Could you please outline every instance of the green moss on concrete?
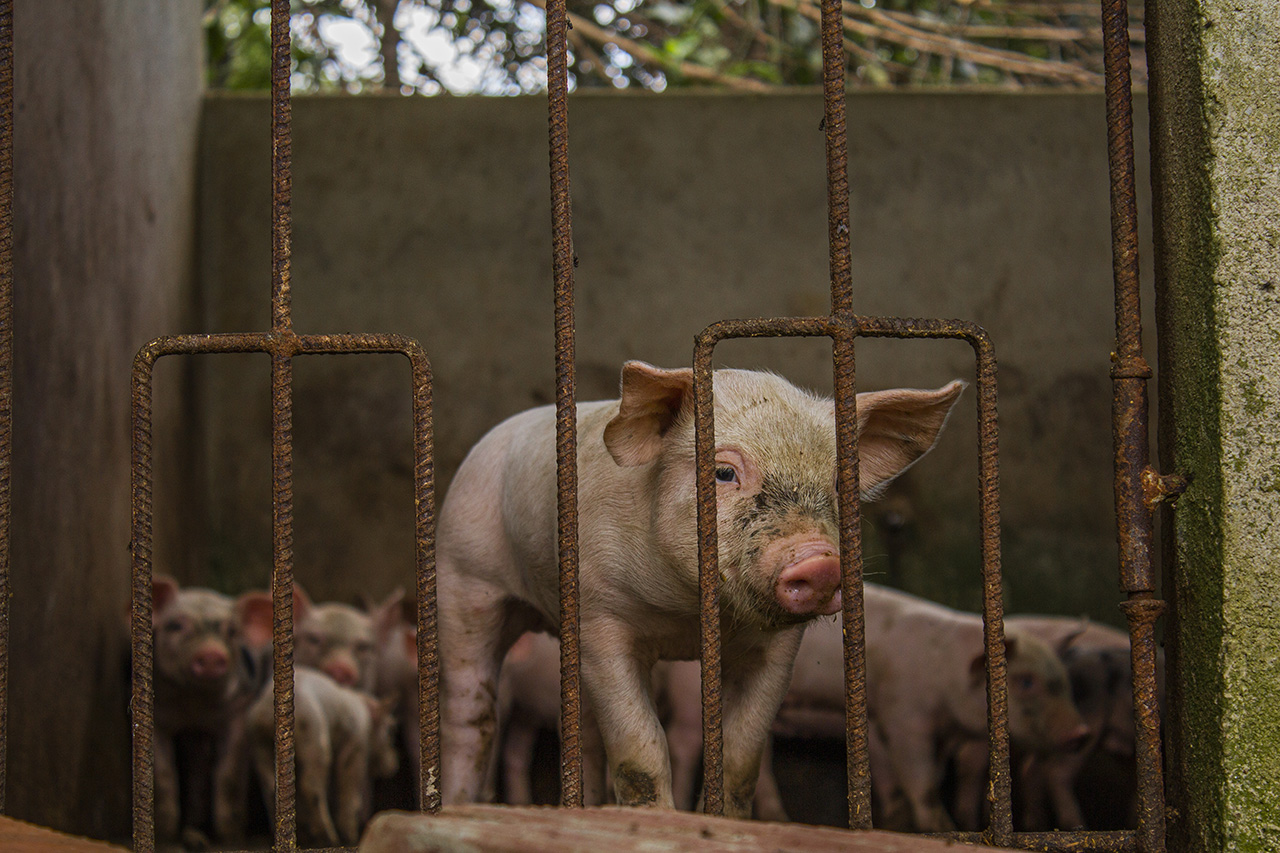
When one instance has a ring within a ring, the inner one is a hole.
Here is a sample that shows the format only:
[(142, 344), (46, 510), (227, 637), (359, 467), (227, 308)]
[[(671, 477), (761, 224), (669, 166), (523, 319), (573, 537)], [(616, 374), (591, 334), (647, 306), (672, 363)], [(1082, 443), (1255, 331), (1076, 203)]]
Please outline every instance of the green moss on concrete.
[(1170, 683), (1169, 745), (1170, 849), (1190, 851), (1272, 851), (1280, 849), (1280, 638), (1274, 627), (1280, 617), (1280, 556), (1274, 548), (1280, 505), (1280, 317), (1277, 209), (1280, 204), (1280, 8), (1270, 0), (1248, 0), (1230, 5), (1206, 0), (1197, 7), (1158, 4), (1152, 17), (1153, 117), (1159, 279), (1162, 285), (1161, 389), (1175, 407), (1163, 430), (1167, 464), (1196, 477), (1175, 511), (1171, 648), (1176, 673)]

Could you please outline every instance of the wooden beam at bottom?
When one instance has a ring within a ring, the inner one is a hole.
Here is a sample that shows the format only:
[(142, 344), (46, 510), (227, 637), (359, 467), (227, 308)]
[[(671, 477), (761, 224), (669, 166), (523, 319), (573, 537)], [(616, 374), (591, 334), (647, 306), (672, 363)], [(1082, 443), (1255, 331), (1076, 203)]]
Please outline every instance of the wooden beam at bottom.
[[(855, 831), (799, 824), (736, 820), (687, 812), (610, 806), (569, 811), (552, 807), (521, 807), (475, 805), (444, 808), (438, 815), (387, 811), (376, 816), (367, 828), (360, 845), (360, 853), (602, 853), (671, 853), (696, 850), (700, 853), (754, 853), (777, 850), (801, 850), (816, 853), (957, 853), (956, 842), (881, 831)], [(996, 848), (966, 844), (964, 851), (984, 851)]]

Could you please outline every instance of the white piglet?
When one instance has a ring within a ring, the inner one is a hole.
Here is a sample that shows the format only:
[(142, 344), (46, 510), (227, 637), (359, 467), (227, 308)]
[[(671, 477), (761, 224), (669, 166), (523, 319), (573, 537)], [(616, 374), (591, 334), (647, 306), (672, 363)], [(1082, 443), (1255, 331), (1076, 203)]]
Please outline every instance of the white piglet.
[[(699, 622), (692, 371), (628, 362), (622, 370), (622, 399), (578, 405), (581, 662), (584, 691), (597, 716), (618, 803), (673, 807), (667, 740), (653, 702), (651, 671), (656, 660), (686, 660), (698, 657)], [(804, 622), (840, 611), (834, 404), (769, 373), (725, 369), (714, 373), (715, 467), (721, 594), (725, 813), (749, 816), (762, 750), (788, 682)], [(441, 510), (437, 544), (442, 680), (443, 797), (447, 804), (480, 798), (494, 740), (497, 669), (509, 646), (526, 630), (559, 627), (554, 409), (545, 406), (514, 416), (487, 433), (463, 461)], [(955, 381), (937, 390), (898, 389), (857, 395), (858, 449), (863, 496), (871, 495), (931, 449), (965, 383)]]

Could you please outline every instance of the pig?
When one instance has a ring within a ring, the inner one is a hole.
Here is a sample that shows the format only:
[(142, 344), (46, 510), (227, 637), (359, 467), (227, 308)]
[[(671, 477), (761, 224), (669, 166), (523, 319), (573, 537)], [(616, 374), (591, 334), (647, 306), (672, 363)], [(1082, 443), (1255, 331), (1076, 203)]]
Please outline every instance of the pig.
[[(294, 730), (297, 797), (296, 802), (299, 835), (308, 841), (332, 847), (357, 844), (361, 828), (369, 816), (372, 779), (392, 777), (399, 765), (394, 740), (394, 718), (388, 705), (363, 692), (341, 685), (323, 672), (296, 666), (294, 670)], [(269, 810), (275, 809), (274, 695), (269, 683), (248, 711), (248, 729), (251, 752)]]
[(295, 661), (297, 665), (321, 670), (340, 684), (369, 692), (374, 689), (376, 677), (376, 661), (379, 643), (385, 643), (401, 619), (403, 591), (395, 591), (381, 604), (367, 612), (346, 604), (333, 602), (314, 605), (301, 586), (294, 584)]
[[(893, 780), (908, 802), (916, 829), (930, 832), (951, 831), (956, 825), (940, 800), (938, 787), (945, 771), (946, 754), (937, 745), (979, 742), (985, 747), (987, 716), (983, 627), (980, 615), (954, 610), (897, 590), (865, 584), (867, 696), (868, 712), (883, 739)], [(1022, 630), (1008, 629), (1005, 638), (1010, 742), (1029, 753), (1046, 753), (1076, 748), (1090, 731), (1072, 701), (1067, 673), (1051, 647)]]
[[(238, 841), (244, 830), (247, 772), (244, 760), (243, 713), (252, 699), (256, 674), (251, 651), (271, 642), (271, 600), (266, 592), (248, 592), (235, 599), (205, 588), (182, 588), (173, 578), (156, 574), (152, 580), (154, 723), (154, 803), (156, 836), (163, 844), (177, 842), (185, 816), (187, 837), (202, 835), (206, 817), (210, 819), (214, 835), (224, 841)], [(211, 767), (202, 761), (189, 761), (180, 779), (178, 750), (198, 743), (208, 748)]]
[[(633, 360), (622, 367), (621, 399), (578, 405), (580, 641), (583, 692), (597, 716), (618, 803), (673, 808), (667, 741), (651, 696), (651, 668), (659, 659), (690, 660), (699, 655), (699, 597), (696, 541), (692, 370), (664, 369)], [(722, 649), (725, 814), (748, 815), (768, 729), (786, 688), (804, 622), (840, 610), (834, 405), (770, 373), (721, 369), (714, 374), (716, 499), (718, 523)], [(449, 804), (479, 799), (493, 746), (497, 671), (508, 648), (525, 630), (559, 631), (554, 407), (541, 407), (514, 416), (491, 430), (466, 456), (441, 507), (437, 542), (442, 678), (443, 800)], [(958, 380), (936, 390), (891, 390), (857, 395), (857, 421), (861, 490), (868, 499), (933, 447), (964, 384)]]
[[(1132, 762), (1135, 754), (1135, 730), (1129, 638), (1127, 632), (1081, 619), (1061, 616), (1020, 615), (1007, 618), (1006, 625), (1050, 644), (1061, 658), (1069, 675), (1073, 697), (1091, 731), (1088, 738), (1072, 750), (1025, 756), (1013, 777), (1020, 807), (1018, 816), (1020, 828), (1028, 830), (1104, 828), (1097, 826), (1088, 827), (1077, 793), (1077, 780), (1086, 769), (1098, 764), (1104, 768), (1099, 775), (1115, 776), (1114, 767)], [(968, 791), (980, 790), (986, 773), (986, 755), (971, 753), (956, 758), (957, 779), (977, 778)], [(1128, 826), (1136, 824), (1136, 782), (1131, 772), (1108, 798), (1123, 800), (1129, 814)], [(1157, 676), (1162, 676), (1162, 658), (1157, 656)], [(959, 785), (957, 796), (974, 797)], [(1124, 820), (1107, 828), (1123, 828)]]
[(393, 703), (400, 719), (400, 750), (410, 771), (416, 799), (420, 797), (421, 746), (420, 741), (419, 688), (417, 666), (417, 633), (416, 618), (406, 612), (404, 619), (394, 621), (385, 631), (382, 641), (378, 643), (375, 663), (374, 695)]

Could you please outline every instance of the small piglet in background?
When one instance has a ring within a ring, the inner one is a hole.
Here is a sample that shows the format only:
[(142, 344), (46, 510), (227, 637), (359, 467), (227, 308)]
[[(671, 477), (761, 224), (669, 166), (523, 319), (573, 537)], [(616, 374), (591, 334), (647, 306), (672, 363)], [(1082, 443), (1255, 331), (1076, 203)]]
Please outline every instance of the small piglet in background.
[[(253, 698), (257, 674), (248, 669), (254, 659), (250, 651), (270, 642), (272, 625), (270, 596), (261, 592), (248, 592), (235, 599), (208, 589), (182, 587), (172, 578), (156, 574), (152, 581), (153, 636), (155, 816), (157, 837), (163, 844), (178, 841), (180, 833), (199, 838), (208, 826), (219, 840), (239, 841), (244, 831), (247, 773), (244, 736), (244, 712)], [(205, 760), (186, 760), (183, 776), (179, 778), (179, 750), (196, 750)]]
[[(373, 779), (390, 777), (397, 771), (398, 757), (394, 741), (394, 720), (387, 704), (363, 692), (341, 685), (323, 672), (297, 667), (294, 671), (294, 728), (296, 775), (296, 811), (300, 836), (313, 843), (332, 846), (357, 844), (361, 829), (369, 816)], [(248, 711), (249, 744), (269, 810), (275, 809), (274, 697), (270, 683)]]
[[(620, 804), (674, 807), (667, 739), (652, 700), (651, 670), (658, 660), (692, 660), (699, 655), (699, 622), (692, 371), (629, 362), (623, 367), (621, 400), (578, 404), (581, 662), (584, 693), (599, 723), (617, 800)], [(721, 591), (725, 814), (749, 816), (760, 762), (772, 720), (784, 696), (805, 621), (840, 611), (834, 403), (764, 372), (721, 370), (714, 373), (715, 469)], [(559, 630), (554, 406), (514, 415), (482, 438), (462, 463), (440, 512), (437, 547), (442, 677), (443, 798), (447, 805), (482, 797), (495, 733), (495, 700), (499, 666), (511, 644), (526, 630)], [(858, 452), (863, 496), (869, 498), (933, 447), (964, 384), (958, 380), (933, 391), (897, 389), (857, 395)]]
[[(1118, 829), (1136, 826), (1136, 740), (1129, 636), (1125, 631), (1071, 617), (1019, 615), (1007, 618), (1008, 627), (1039, 638), (1056, 649), (1069, 675), (1073, 697), (1091, 733), (1075, 750), (1025, 756), (1014, 774), (1018, 827), (1030, 831), (1058, 829)], [(1157, 655), (1157, 685), (1163, 686), (1163, 654)], [(1094, 789), (1106, 802), (1092, 804)]]
[(300, 585), (294, 584), (295, 665), (320, 670), (342, 685), (370, 692), (374, 690), (376, 677), (375, 668), (379, 645), (385, 643), (401, 620), (403, 591), (395, 591), (381, 604), (366, 612), (350, 605), (334, 602), (316, 604), (312, 602)]
[(417, 666), (417, 635), (416, 604), (410, 598), (401, 602), (399, 618), (389, 610), (384, 620), (374, 665), (374, 695), (390, 703), (395, 709), (399, 719), (400, 751), (410, 772), (415, 804), (419, 801), (421, 757), (419, 708), (419, 686)]
[[(918, 831), (950, 831), (957, 823), (974, 825), (981, 816), (958, 808), (955, 821), (942, 804), (939, 791), (948, 756), (938, 745), (972, 744), (980, 752), (986, 749), (987, 711), (983, 628), (981, 615), (954, 610), (897, 590), (865, 584), (865, 612), (868, 715), (881, 736), (895, 787), (905, 796)], [(1053, 649), (1030, 634), (1011, 627), (1005, 631), (1010, 743), (1031, 754), (1050, 754), (1076, 749), (1090, 733), (1072, 699), (1067, 673)], [(839, 628), (818, 624), (813, 631), (815, 642), (829, 634), (826, 644), (840, 648)], [(838, 655), (829, 649), (823, 656), (836, 667), (842, 666)]]

